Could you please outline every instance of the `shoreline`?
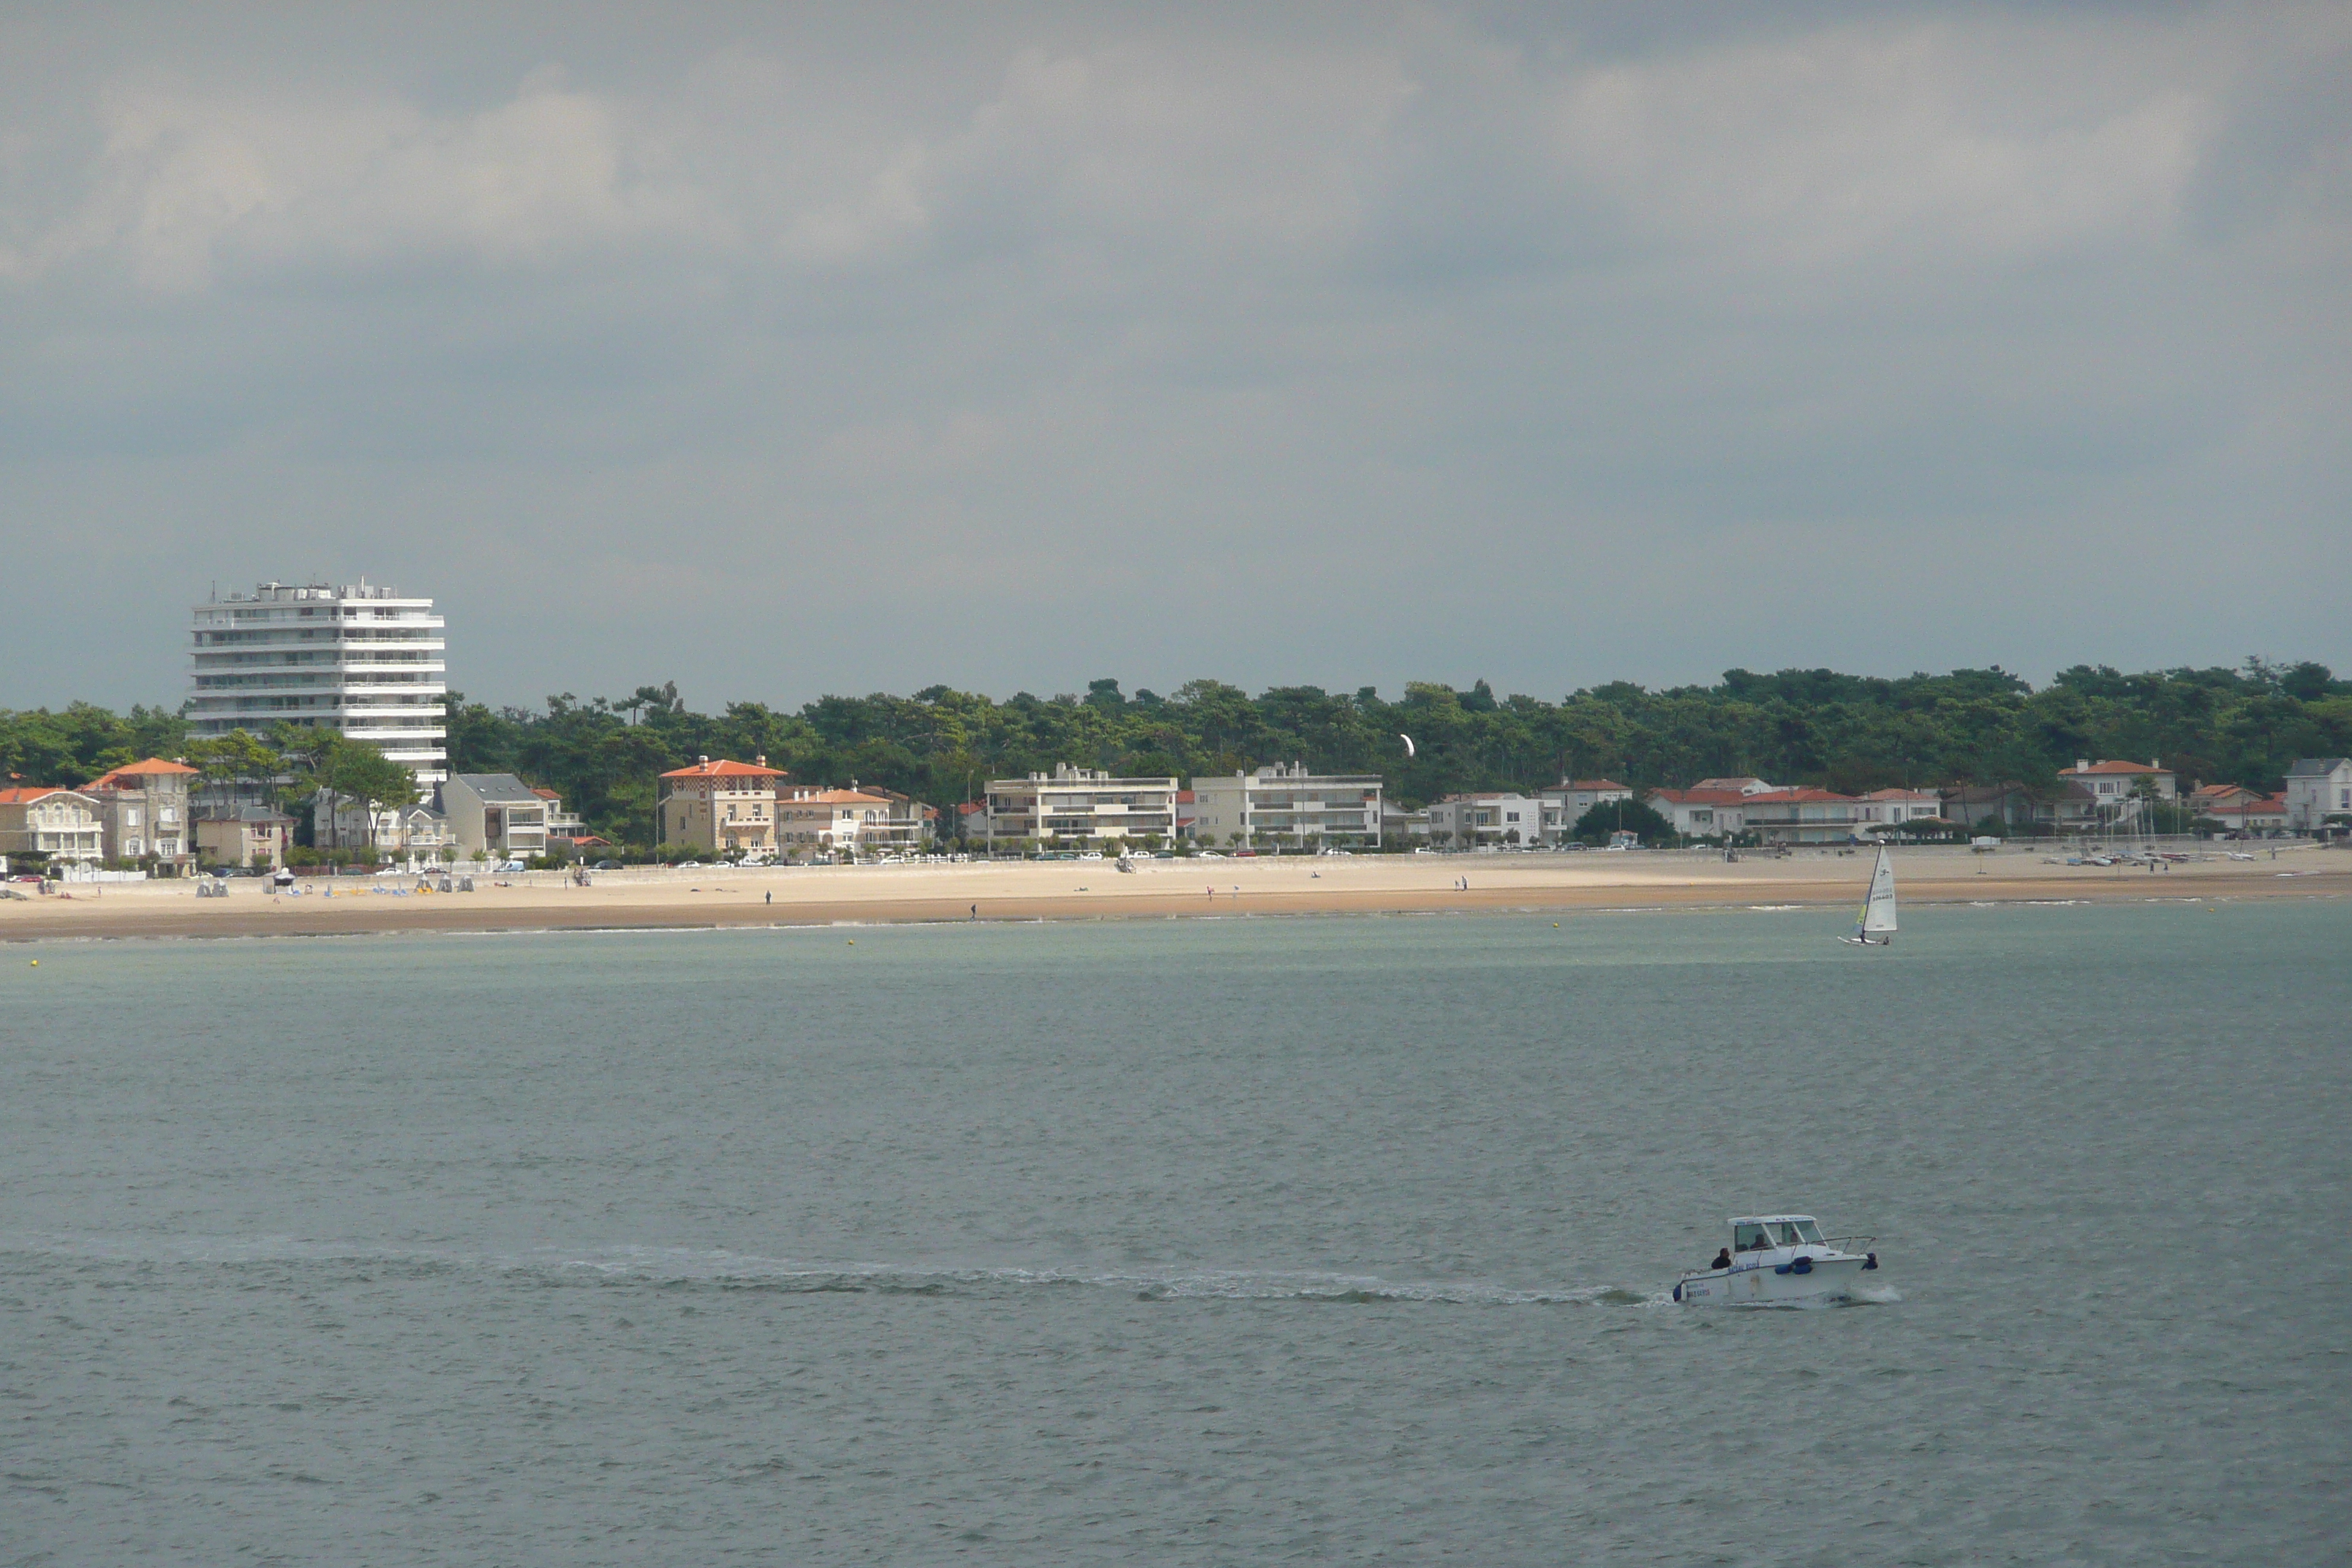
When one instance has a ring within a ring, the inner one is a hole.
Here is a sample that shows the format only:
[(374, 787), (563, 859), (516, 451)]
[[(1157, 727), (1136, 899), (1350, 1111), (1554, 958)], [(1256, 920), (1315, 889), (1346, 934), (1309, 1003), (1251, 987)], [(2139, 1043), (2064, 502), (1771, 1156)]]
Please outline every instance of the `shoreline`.
[[(190, 882), (115, 884), (0, 904), (0, 942), (549, 931), (625, 932), (653, 931), (1326, 915), (1551, 914), (1854, 906), (1866, 888), (1868, 858), (1822, 854), (1731, 864), (1661, 852), (1639, 857), (1379, 857), (1150, 862), (1139, 875), (1118, 873), (1112, 862), (985, 863), (605, 874), (583, 889), (551, 872), (483, 884), (476, 894), (417, 894), (413, 878), (354, 879), (333, 897), (274, 895), (258, 880), (233, 879), (228, 899), (196, 900)], [(2296, 847), (2273, 861), (2196, 860), (2157, 874), (2137, 868), (2049, 866), (2042, 858), (2006, 853), (1984, 863), (1962, 851), (1916, 849), (1895, 854), (1899, 897), (1910, 905), (2232, 900), (2352, 895), (2352, 856)]]

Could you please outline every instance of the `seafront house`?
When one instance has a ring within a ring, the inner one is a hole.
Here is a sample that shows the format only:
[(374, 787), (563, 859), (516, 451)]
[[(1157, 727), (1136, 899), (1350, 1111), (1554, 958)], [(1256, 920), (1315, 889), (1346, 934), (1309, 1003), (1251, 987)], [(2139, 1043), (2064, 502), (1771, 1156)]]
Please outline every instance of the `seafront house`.
[(1862, 804), (1853, 797), (1828, 791), (1808, 788), (1788, 788), (1745, 795), (1742, 807), (1748, 828), (1765, 845), (1789, 845), (1844, 843), (1853, 840), (1858, 825), (1854, 811)]
[(1643, 803), (1664, 818), (1678, 836), (1698, 838), (1734, 838), (1747, 831), (1746, 806), (1751, 796), (1737, 789), (1695, 787), (1687, 790), (1656, 789), (1643, 796)]
[(1857, 798), (1853, 817), (1858, 831), (1897, 826), (1914, 821), (1943, 821), (1940, 792), (1890, 788), (1867, 793)]
[(1178, 782), (1173, 776), (1118, 776), (1063, 763), (1052, 773), (988, 781), (984, 839), (992, 850), (998, 844), (1021, 841), (1058, 842), (1097, 848), (1145, 840), (1169, 841), (1175, 836)]
[(295, 820), (285, 813), (270, 806), (247, 805), (225, 808), (200, 817), (194, 823), (197, 859), (204, 865), (259, 868), (286, 865)]
[(2176, 774), (2153, 761), (2144, 765), (2127, 761), (2102, 760), (2095, 763), (2085, 757), (2058, 774), (2060, 789), (2054, 806), (2054, 820), (2061, 832), (2103, 833), (2130, 829), (2138, 826), (2144, 799), (2168, 803), (2178, 799)]
[(788, 788), (780, 795), (777, 806), (779, 837), (787, 853), (919, 852), (924, 837), (920, 805), (893, 792), (862, 789), (832, 789), (805, 786)]
[(439, 862), (454, 863), (457, 858), (457, 843), (445, 814), (431, 805), (416, 804), (393, 811), (391, 833), (382, 847), (403, 854), (412, 864), (419, 866)]
[(1542, 810), (1541, 841), (1557, 845), (1571, 836), (1576, 824), (1596, 805), (1635, 798), (1635, 792), (1630, 787), (1606, 778), (1583, 780), (1564, 779), (1558, 784), (1536, 793)]
[(152, 857), (158, 875), (173, 875), (194, 862), (194, 847), (191, 837), (191, 789), (199, 771), (184, 763), (152, 757), (112, 770), (84, 786), (81, 793), (98, 801), (103, 824), (106, 859), (119, 861), (142, 861)]
[(2004, 829), (2031, 829), (2036, 823), (2050, 818), (2056, 809), (2049, 794), (2035, 791), (2018, 782), (1987, 784), (1952, 784), (1938, 790), (1939, 814), (1945, 820), (1973, 829), (1983, 826), (1990, 816)]
[(544, 786), (532, 786), (532, 793), (546, 802), (545, 829), (550, 845), (576, 848), (585, 842), (602, 842), (593, 840), (581, 818), (564, 808), (560, 792)]
[(429, 598), (403, 597), (363, 580), (354, 584), (261, 583), (250, 595), (238, 594), (194, 606), (192, 689), (187, 710), (194, 733), (210, 738), (241, 729), (262, 735), (281, 721), (322, 728), (376, 745), (388, 758), (409, 767), (425, 792), (446, 776), (445, 625)]
[(1471, 792), (1446, 795), (1429, 805), (1430, 835), (1434, 846), (1461, 848), (1532, 845), (1541, 841), (1542, 803), (1535, 798), (1509, 792)]
[(544, 856), (547, 851), (547, 802), (512, 773), (455, 773), (442, 783), (436, 802), (457, 857), (467, 859), (478, 854), (491, 859), (524, 859)]
[(104, 807), (93, 795), (50, 786), (13, 786), (0, 790), (0, 856), (45, 855), (51, 864), (98, 863), (106, 858)]
[(2299, 759), (2288, 768), (2284, 795), (2287, 826), (2298, 833), (2319, 834), (2330, 826), (2329, 817), (2352, 818), (2352, 757)]
[(1310, 773), (1301, 762), (1226, 775), (1195, 775), (1191, 794), (1194, 798), (1190, 812), (1193, 837), (1204, 846), (1243, 841), (1297, 851), (1322, 846), (1377, 848), (1381, 842), (1383, 781), (1379, 775), (1327, 775)]
[(659, 775), (655, 812), (656, 845), (660, 847), (772, 857), (779, 847), (779, 785), (787, 773), (768, 766), (763, 753), (749, 763), (701, 756), (695, 764)]
[(2278, 834), (2286, 830), (2292, 815), (2286, 797), (2283, 795), (2200, 806), (2198, 819), (2217, 822), (2228, 832), (2255, 837)]
[(940, 837), (940, 815), (938, 810), (898, 792), (873, 785), (862, 785), (853, 778), (849, 788), (882, 799), (887, 807), (872, 841), (878, 847), (916, 853)]
[(2242, 805), (2259, 802), (2268, 797), (2262, 792), (2235, 784), (2210, 784), (2195, 788), (2185, 799), (2193, 815), (2200, 816), (2210, 815), (2213, 807)]

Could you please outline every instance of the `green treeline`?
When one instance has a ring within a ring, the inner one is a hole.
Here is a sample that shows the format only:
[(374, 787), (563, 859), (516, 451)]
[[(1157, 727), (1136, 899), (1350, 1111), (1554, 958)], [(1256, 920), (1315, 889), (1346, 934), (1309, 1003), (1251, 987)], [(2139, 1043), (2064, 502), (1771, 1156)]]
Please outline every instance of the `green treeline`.
[[(2294, 758), (2352, 752), (2352, 686), (2318, 664), (2275, 665), (2253, 658), (2242, 668), (2124, 674), (2105, 667), (2074, 667), (2040, 689), (1998, 668), (1884, 679), (1820, 670), (1728, 671), (1717, 684), (1652, 690), (1623, 681), (1579, 690), (1558, 701), (1414, 682), (1396, 700), (1291, 686), (1252, 695), (1215, 680), (1194, 680), (1165, 696), (1098, 679), (1083, 694), (992, 699), (937, 686), (909, 696), (824, 697), (793, 713), (746, 701), (712, 715), (689, 711), (672, 687), (644, 687), (625, 700), (551, 696), (543, 709), (499, 708), (449, 697), (450, 763), (460, 772), (509, 772), (557, 790), (596, 832), (622, 843), (649, 840), (655, 775), (703, 756), (766, 757), (801, 783), (878, 784), (941, 805), (971, 798), (984, 780), (1069, 763), (1123, 773), (1192, 776), (1298, 759), (1321, 771), (1381, 773), (1407, 806), (1457, 790), (1535, 786), (1604, 773), (1635, 785), (1682, 784), (1710, 775), (1748, 774), (1849, 792), (1953, 782), (2048, 784), (2077, 757), (2158, 758), (2190, 783), (2231, 782), (2273, 791)], [(61, 711), (0, 712), (0, 768), (27, 783), (78, 784), (122, 762), (184, 751), (184, 721), (157, 709), (134, 708), (127, 717), (79, 702)], [(1399, 734), (1412, 734), (1419, 755), (1408, 761)]]

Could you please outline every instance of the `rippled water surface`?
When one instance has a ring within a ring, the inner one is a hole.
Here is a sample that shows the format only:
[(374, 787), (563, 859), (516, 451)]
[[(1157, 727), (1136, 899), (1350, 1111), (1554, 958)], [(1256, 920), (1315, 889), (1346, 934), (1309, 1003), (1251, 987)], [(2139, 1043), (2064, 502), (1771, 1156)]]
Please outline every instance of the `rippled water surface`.
[[(722, 1562), (2221, 1563), (2337, 1560), (2347, 1513), (2352, 906), (2288, 903), (1914, 910), (1891, 952), (1843, 948), (1828, 911), (1378, 919), (16, 946), (0, 952), (0, 1563), (710, 1563)], [(1748, 1208), (1793, 1208), (1879, 1237), (1878, 1300), (1843, 1309), (1738, 1313), (1675, 1307), (1664, 1292)]]

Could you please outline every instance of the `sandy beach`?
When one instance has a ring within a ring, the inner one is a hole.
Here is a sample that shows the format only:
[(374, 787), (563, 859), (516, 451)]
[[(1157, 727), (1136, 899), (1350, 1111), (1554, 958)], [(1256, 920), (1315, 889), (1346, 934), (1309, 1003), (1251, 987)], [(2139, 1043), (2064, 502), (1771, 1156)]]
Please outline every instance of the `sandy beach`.
[[(1734, 864), (1697, 853), (1434, 855), (1151, 861), (1128, 875), (1108, 860), (606, 872), (581, 889), (553, 872), (478, 878), (474, 893), (418, 893), (414, 877), (353, 878), (304, 880), (300, 896), (277, 895), (260, 879), (233, 879), (228, 898), (199, 900), (188, 881), (69, 887), (64, 893), (0, 902), (0, 940), (341, 934), (551, 929), (640, 929), (984, 920), (1005, 921), (1450, 911), (1553, 911), (1752, 905), (1843, 905), (1860, 900), (1871, 858), (1804, 850), (1785, 860), (1753, 856)], [(1981, 857), (1948, 847), (1896, 850), (1897, 873), (1905, 902), (2339, 897), (2352, 891), (2352, 854), (2292, 846), (2246, 862), (2215, 856), (2163, 869), (2057, 866), (2024, 849)]]

